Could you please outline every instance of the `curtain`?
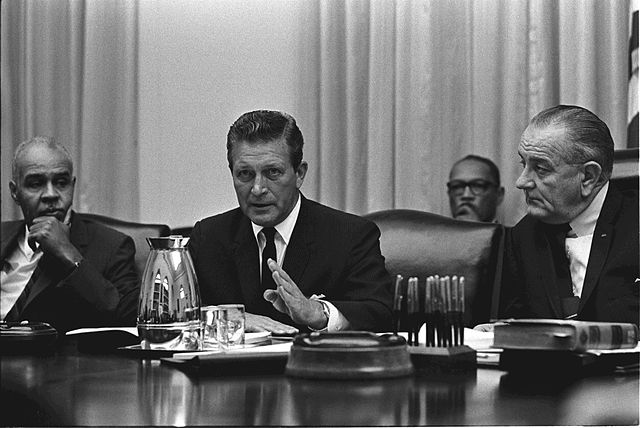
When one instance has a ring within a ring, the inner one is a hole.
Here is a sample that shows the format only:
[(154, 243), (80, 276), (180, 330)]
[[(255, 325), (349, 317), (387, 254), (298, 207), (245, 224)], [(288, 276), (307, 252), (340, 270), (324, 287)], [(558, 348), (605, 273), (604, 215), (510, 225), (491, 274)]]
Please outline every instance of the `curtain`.
[(13, 151), (19, 143), (36, 135), (49, 135), (68, 148), (73, 158), (77, 181), (73, 207), (78, 211), (99, 213), (125, 219), (137, 220), (139, 215), (137, 140), (137, 6), (134, 0), (69, 1), (29, 0), (9, 0), (1, 2), (2, 30), (1, 87), (2, 109), (1, 139), (2, 155), (2, 219), (21, 218), (20, 210), (12, 201), (8, 189)]
[(301, 67), (303, 107), (317, 123), (305, 130), (305, 139), (313, 141), (310, 156), (317, 170), (311, 169), (307, 188), (323, 203), (358, 214), (389, 208), (409, 208), (450, 215), (446, 187), (451, 164), (469, 153), (490, 157), (499, 166), (506, 195), (498, 219), (509, 226), (515, 224), (524, 213), (524, 199), (514, 184), (520, 170), (517, 145), (528, 120), (540, 110), (556, 104), (576, 104), (591, 110), (609, 125), (617, 148), (626, 147), (628, 24), (629, 1), (613, 0), (549, 0), (345, 1), (306, 2), (305, 26), (299, 42), (307, 59)]

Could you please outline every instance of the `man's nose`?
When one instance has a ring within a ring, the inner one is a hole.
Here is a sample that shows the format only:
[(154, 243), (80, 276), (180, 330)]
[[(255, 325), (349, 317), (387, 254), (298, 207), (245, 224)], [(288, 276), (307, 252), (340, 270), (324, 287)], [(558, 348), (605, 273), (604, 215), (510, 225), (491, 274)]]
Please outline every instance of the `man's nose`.
[(265, 179), (259, 174), (255, 176), (251, 190), (251, 191), (253, 195), (258, 196), (266, 192), (267, 188), (266, 187)]
[(471, 190), (470, 186), (466, 184), (461, 195), (462, 198), (466, 199), (470, 199), (475, 197), (475, 195)]
[(42, 193), (41, 198), (46, 200), (57, 199), (59, 196), (59, 194), (52, 182), (48, 182), (45, 186)]
[(525, 168), (517, 179), (515, 184), (518, 189), (523, 189), (530, 188), (534, 187), (534, 183), (530, 176), (527, 168)]

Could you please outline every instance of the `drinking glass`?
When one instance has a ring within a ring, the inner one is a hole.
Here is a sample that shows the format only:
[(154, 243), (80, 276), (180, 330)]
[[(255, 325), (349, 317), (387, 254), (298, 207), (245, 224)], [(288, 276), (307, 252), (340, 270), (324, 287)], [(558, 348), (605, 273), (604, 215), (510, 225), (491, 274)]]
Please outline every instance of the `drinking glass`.
[(203, 327), (203, 341), (205, 344), (216, 345), (217, 347), (217, 339), (216, 326), (218, 314), (219, 307), (215, 305), (208, 306), (201, 307), (201, 316)]
[(224, 305), (218, 305), (216, 313), (215, 322), (216, 337), (219, 345), (222, 349), (228, 349), (236, 347), (243, 347), (245, 340), (245, 307), (241, 304), (226, 304)]

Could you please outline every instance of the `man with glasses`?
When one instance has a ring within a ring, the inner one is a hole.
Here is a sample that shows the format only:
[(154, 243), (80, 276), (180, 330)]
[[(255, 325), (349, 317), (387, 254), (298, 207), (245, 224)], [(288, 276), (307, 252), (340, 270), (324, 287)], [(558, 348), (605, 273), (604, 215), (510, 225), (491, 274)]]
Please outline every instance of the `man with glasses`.
[(455, 163), (452, 167), (447, 185), (451, 211), (454, 218), (462, 220), (488, 222), (495, 222), (497, 207), (501, 204), (504, 197), (504, 189), (500, 184), (500, 174), (496, 165), (489, 159), (475, 155), (468, 155)]

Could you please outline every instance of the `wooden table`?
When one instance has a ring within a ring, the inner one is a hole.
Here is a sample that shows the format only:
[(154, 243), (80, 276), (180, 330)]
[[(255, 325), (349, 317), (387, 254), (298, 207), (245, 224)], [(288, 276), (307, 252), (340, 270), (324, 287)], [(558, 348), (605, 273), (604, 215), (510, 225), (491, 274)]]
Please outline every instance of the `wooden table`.
[(343, 426), (406, 425), (639, 425), (639, 375), (589, 377), (571, 381), (520, 381), (497, 369), (481, 368), (468, 375), (417, 376), (375, 381), (348, 381), (306, 380), (279, 375), (214, 377), (210, 376), (190, 376), (157, 360), (143, 360), (120, 354), (90, 354), (78, 352), (72, 344), (67, 344), (54, 354), (47, 356), (1, 356), (2, 410), (0, 416), (2, 425), (311, 425)]

